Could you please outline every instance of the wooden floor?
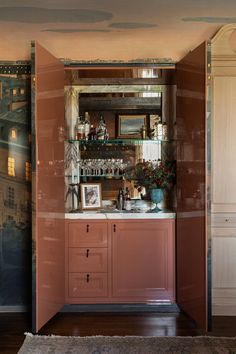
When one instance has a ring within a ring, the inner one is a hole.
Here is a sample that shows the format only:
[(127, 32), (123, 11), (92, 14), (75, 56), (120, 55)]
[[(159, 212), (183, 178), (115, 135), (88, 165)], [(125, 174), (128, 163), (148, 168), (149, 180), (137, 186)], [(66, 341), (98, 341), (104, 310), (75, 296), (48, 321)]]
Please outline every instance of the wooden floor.
[[(100, 335), (108, 335), (106, 336), (118, 335), (122, 336), (129, 335), (152, 336), (192, 336), (204, 334), (197, 329), (194, 323), (185, 315), (181, 313), (175, 314), (169, 313), (167, 314), (159, 313), (70, 313), (58, 313), (40, 332), (40, 334), (75, 335), (81, 336)], [(24, 332), (31, 332), (31, 324), (30, 315), (23, 313), (8, 313), (10, 314), (0, 313), (0, 354), (16, 354), (24, 340)], [(236, 317), (214, 317), (212, 331), (207, 335), (224, 336), (236, 336)]]

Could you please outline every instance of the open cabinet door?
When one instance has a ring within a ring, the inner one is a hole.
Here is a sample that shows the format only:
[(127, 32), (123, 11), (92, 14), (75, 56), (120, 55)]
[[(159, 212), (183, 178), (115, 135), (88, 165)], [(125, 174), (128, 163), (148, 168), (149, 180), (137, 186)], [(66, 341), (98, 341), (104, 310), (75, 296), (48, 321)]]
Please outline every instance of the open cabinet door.
[(208, 216), (210, 204), (206, 199), (210, 195), (208, 182), (210, 177), (210, 154), (207, 153), (210, 143), (208, 139), (209, 129), (209, 107), (207, 95), (207, 71), (210, 66), (206, 64), (209, 58), (207, 51), (207, 44), (203, 43), (180, 61), (177, 65), (177, 103), (176, 112), (177, 134), (177, 228), (176, 232), (177, 282), (177, 302), (181, 309), (194, 319), (199, 327), (204, 330), (209, 329), (211, 314), (210, 287), (210, 266), (208, 270), (210, 251), (208, 242), (210, 226)]
[(33, 214), (32, 227), (33, 241), (32, 260), (33, 278), (32, 282), (33, 288), (32, 295), (33, 307), (32, 311), (33, 317), (33, 331), (37, 332), (47, 321), (59, 311), (64, 304), (65, 299), (64, 278), (65, 271), (64, 224), (64, 67), (62, 63), (37, 43), (33, 42), (32, 47), (32, 165), (32, 186)]

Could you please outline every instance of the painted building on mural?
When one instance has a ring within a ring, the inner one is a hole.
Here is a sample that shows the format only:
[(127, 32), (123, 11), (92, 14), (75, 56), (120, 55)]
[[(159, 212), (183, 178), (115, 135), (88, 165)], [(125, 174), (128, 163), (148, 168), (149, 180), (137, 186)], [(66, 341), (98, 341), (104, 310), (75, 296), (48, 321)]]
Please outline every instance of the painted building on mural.
[[(14, 75), (0, 75), (0, 271), (0, 305), (20, 305), (26, 303), (28, 288), (26, 281), (29, 277), (30, 235), (30, 231), (31, 215), (30, 211), (31, 201), (31, 173), (30, 126), (29, 93), (30, 82), (26, 76)], [(22, 287), (23, 283), (27, 286)]]
[(0, 77), (1, 87), (0, 112), (0, 176), (1, 180), (0, 191), (0, 227), (9, 220), (14, 220), (16, 224), (25, 224), (29, 222), (30, 190), (31, 173), (30, 154), (30, 129), (28, 115), (29, 117), (27, 98), (27, 80), (9, 77)]

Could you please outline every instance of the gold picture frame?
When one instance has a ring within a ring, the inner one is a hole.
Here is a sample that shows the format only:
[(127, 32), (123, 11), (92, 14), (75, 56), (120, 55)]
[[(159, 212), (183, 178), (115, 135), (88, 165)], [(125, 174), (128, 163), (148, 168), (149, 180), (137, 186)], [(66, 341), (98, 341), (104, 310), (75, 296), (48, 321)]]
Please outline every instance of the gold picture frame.
[(143, 126), (147, 127), (147, 115), (145, 114), (119, 114), (117, 120), (117, 131), (116, 138), (131, 138), (129, 139), (136, 138), (142, 138), (142, 128)]

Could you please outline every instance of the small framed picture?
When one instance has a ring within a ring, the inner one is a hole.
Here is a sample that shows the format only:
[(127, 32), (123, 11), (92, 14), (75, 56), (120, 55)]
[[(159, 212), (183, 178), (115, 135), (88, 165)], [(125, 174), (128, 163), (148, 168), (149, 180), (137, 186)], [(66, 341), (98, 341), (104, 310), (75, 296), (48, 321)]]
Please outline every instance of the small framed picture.
[(120, 114), (119, 116), (118, 114), (117, 125), (117, 138), (141, 138), (142, 134), (142, 128), (143, 126), (147, 127), (147, 115), (145, 114)]
[(102, 201), (101, 184), (99, 183), (82, 183), (80, 184), (81, 192), (81, 206), (83, 210), (94, 210), (98, 209), (102, 207)]

